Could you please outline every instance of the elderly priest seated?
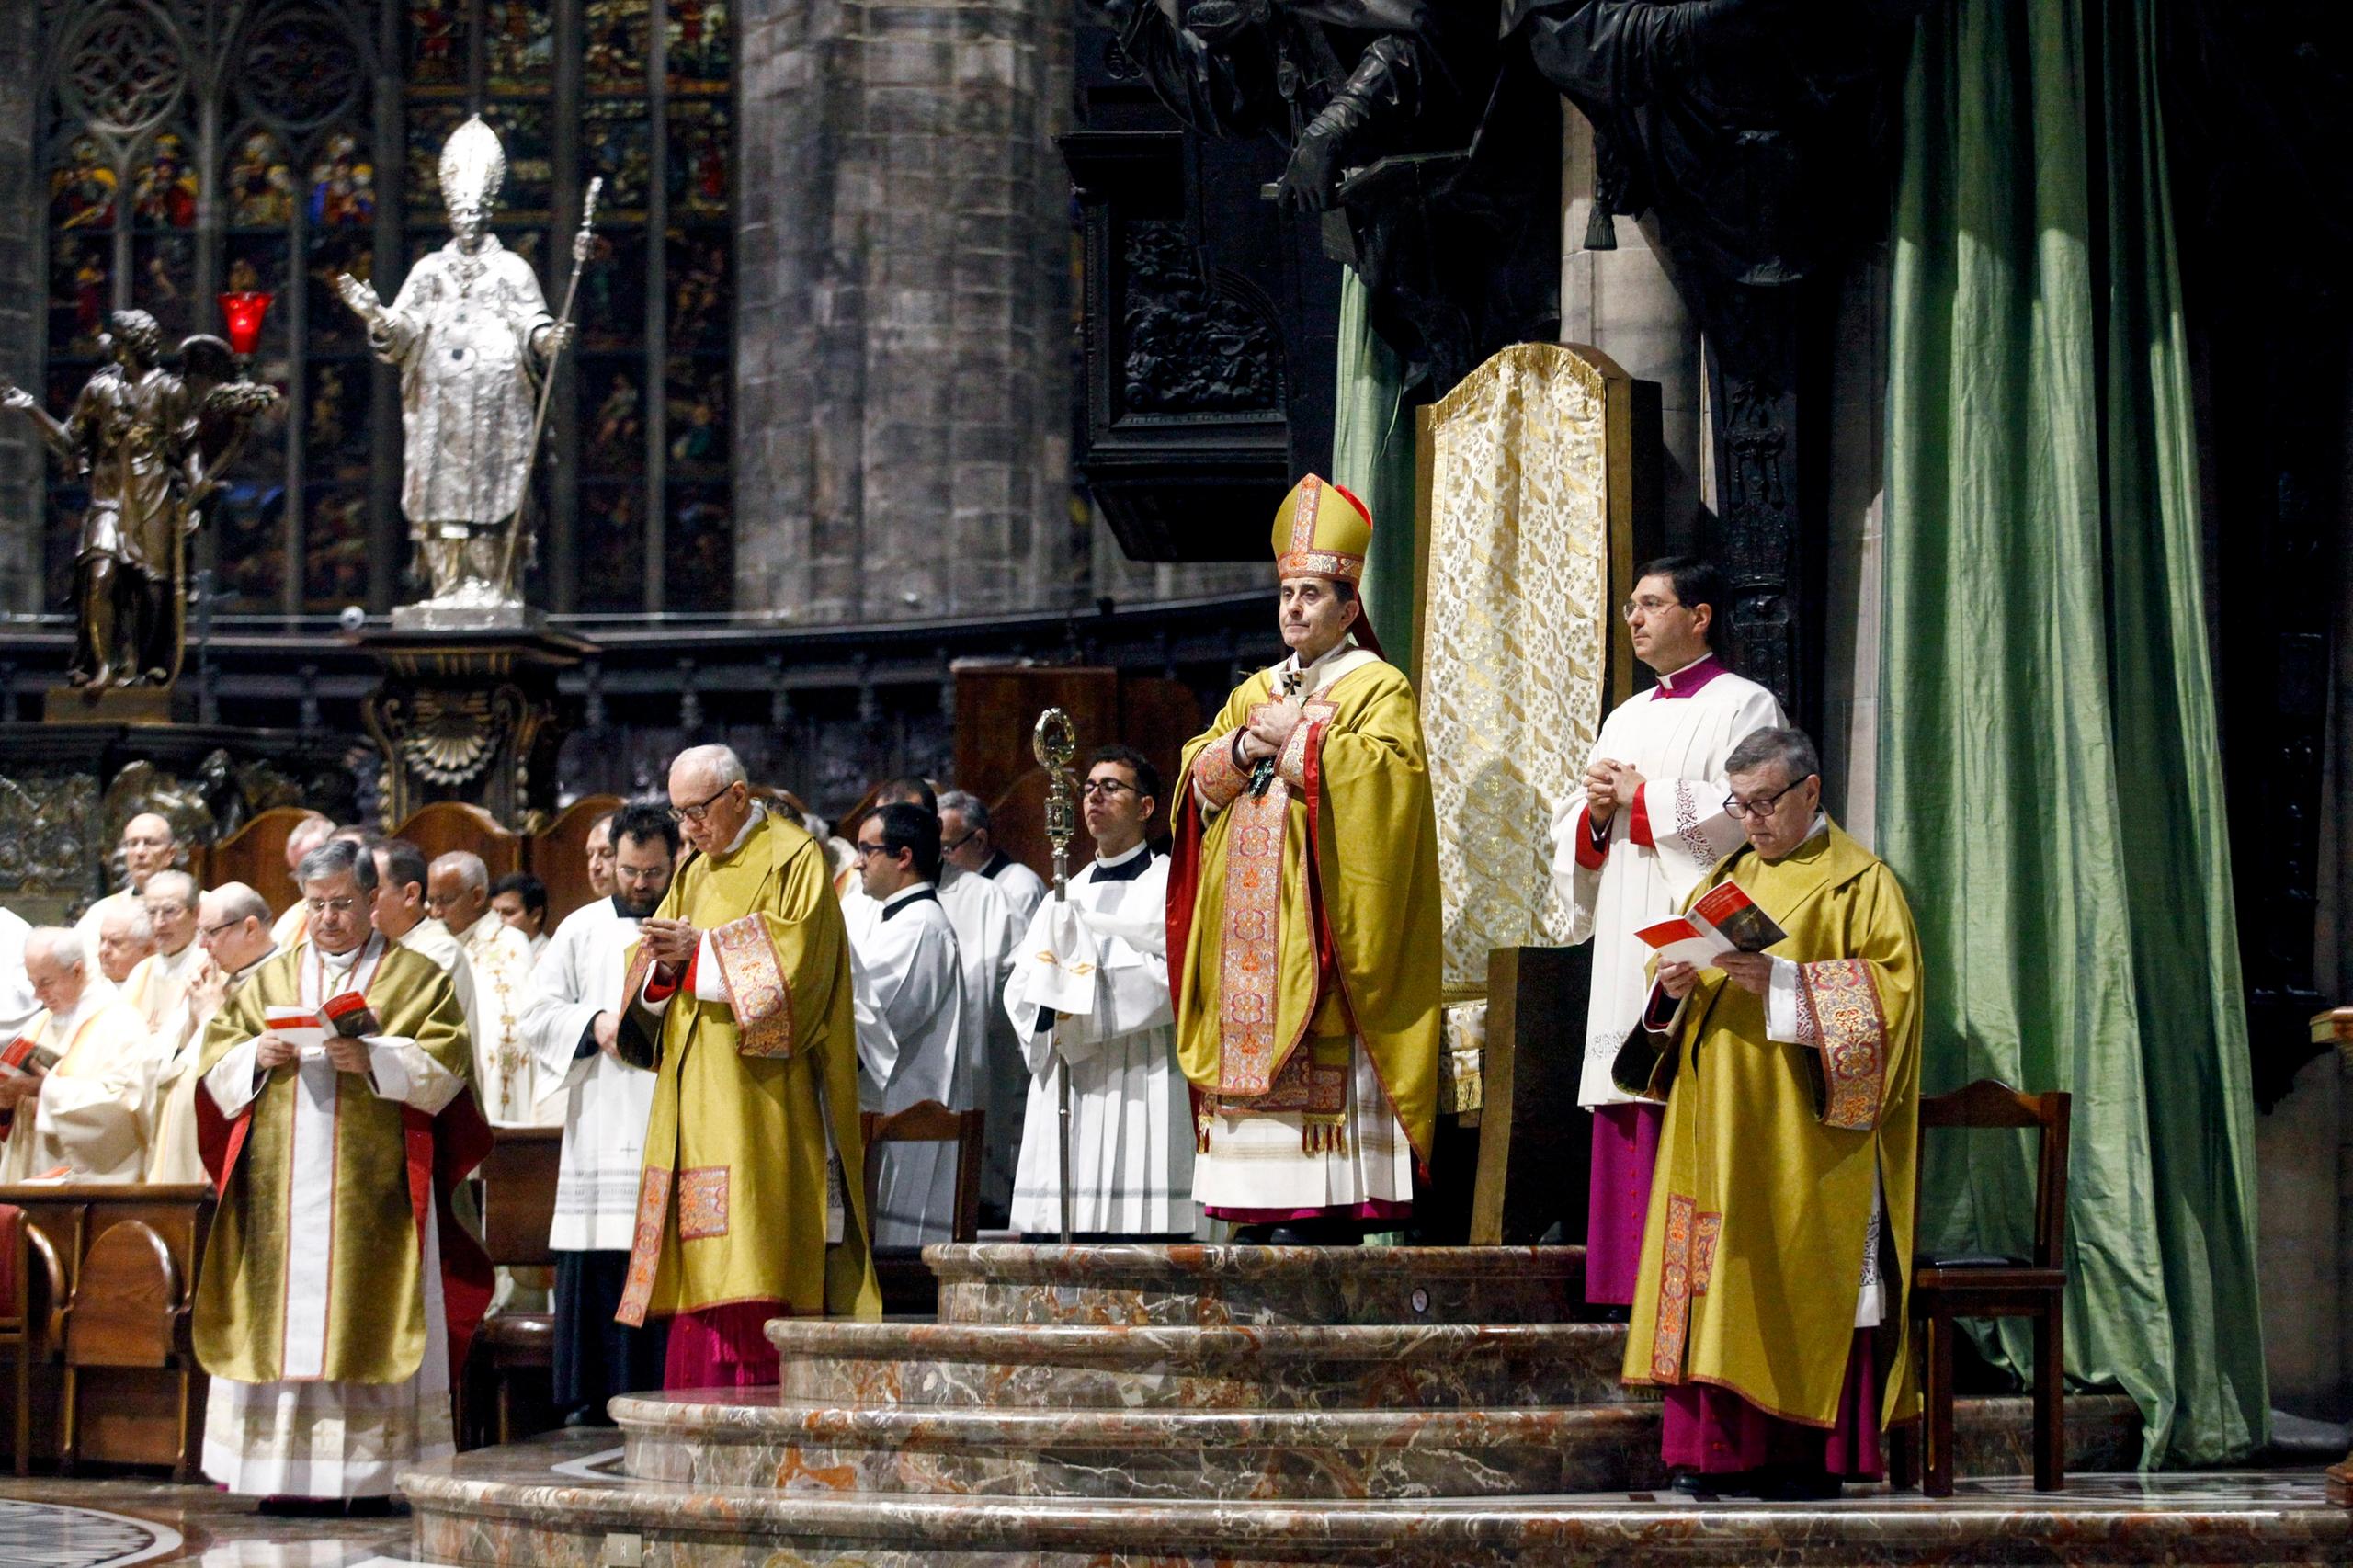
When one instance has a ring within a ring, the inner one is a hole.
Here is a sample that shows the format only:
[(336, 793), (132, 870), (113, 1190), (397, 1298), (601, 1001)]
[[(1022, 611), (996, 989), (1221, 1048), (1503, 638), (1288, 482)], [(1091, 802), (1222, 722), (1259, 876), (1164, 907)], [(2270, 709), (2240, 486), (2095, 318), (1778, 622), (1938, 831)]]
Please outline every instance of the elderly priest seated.
[(58, 1175), (76, 1181), (134, 1182), (142, 1176), (151, 1126), (153, 1072), (152, 1040), (144, 1021), (93, 968), (79, 933), (53, 926), (32, 929), (24, 941), (24, 964), (32, 991), (43, 1008), (16, 1041), (0, 1040), (20, 1065), (0, 1075), (0, 1184)]
[(1632, 1037), (1619, 1061), (1620, 1082), (1667, 1099), (1624, 1372), (1628, 1382), (1664, 1387), (1663, 1455), (1682, 1491), (1792, 1499), (1836, 1496), (1843, 1479), (1877, 1479), (1882, 1424), (1916, 1418), (1920, 1398), (1904, 1342), (1917, 1134), (1918, 952), (1913, 920), (1894, 874), (1824, 814), (1816, 749), (1801, 731), (1766, 728), (1750, 735), (1729, 755), (1727, 811), (1743, 824), (1747, 842), (1698, 885), (1688, 904), (1737, 949), (1688, 962), (1663, 955), (1645, 1019), (1657, 1032)]

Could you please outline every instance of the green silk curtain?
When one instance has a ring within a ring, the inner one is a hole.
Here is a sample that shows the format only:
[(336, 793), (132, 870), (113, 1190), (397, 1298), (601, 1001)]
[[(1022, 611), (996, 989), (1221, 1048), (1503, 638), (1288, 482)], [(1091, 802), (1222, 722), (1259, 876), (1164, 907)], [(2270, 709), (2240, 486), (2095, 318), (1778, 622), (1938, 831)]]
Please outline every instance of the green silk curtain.
[[(2123, 1387), (2144, 1414), (2146, 1465), (2214, 1463), (2243, 1456), (2268, 1439), (2268, 1412), (2256, 1271), (2253, 1118), (2205, 609), (2188, 371), (2152, 34), (2157, 0), (1946, 0), (1925, 17), (1907, 84), (1893, 270), (1878, 846), (1909, 890), (1922, 936), (1928, 1002), (1924, 1093), (1984, 1077), (2073, 1093), (2066, 1360), (2078, 1379)], [(2031, 1142), (2008, 1135), (1937, 1133), (1927, 1142), (1923, 1237), (2022, 1252), (2032, 1223)], [(2025, 1367), (2021, 1329), (1987, 1339), (1996, 1358)]]
[(1361, 589), (1366, 610), (1391, 662), (1411, 677), (1415, 676), (1413, 639), (1416, 518), (1414, 410), (1402, 403), (1403, 369), (1395, 355), (1371, 328), (1367, 309), (1368, 292), (1354, 269), (1342, 268), (1332, 480), (1363, 499), (1372, 516), (1374, 530)]

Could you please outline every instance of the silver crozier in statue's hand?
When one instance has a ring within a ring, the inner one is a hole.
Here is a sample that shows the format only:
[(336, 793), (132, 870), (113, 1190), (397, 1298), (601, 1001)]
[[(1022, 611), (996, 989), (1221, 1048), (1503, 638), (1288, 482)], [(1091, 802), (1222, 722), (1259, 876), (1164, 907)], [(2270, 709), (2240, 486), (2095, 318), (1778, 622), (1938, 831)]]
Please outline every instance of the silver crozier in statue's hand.
[[(1076, 828), (1071, 764), (1078, 754), (1074, 728), (1066, 712), (1056, 706), (1041, 712), (1033, 731), (1033, 756), (1049, 778), (1045, 807), (1045, 829), (1051, 847), (1054, 897), (1057, 903), (1067, 902), (1067, 853)], [(1071, 1176), (1071, 1099), (1069, 1062), (1057, 1049), (1055, 1055), (1059, 1118), (1059, 1155), (1062, 1244), (1073, 1242), (1074, 1200)]]

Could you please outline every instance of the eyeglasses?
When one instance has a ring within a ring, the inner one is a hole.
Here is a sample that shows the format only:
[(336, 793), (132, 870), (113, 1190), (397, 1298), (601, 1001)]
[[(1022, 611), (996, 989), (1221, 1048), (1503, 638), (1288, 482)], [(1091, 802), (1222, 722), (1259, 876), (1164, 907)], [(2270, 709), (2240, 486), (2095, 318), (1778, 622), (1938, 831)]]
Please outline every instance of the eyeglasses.
[(855, 852), (860, 860), (876, 854), (889, 855), (897, 853), (885, 844), (878, 843), (870, 844), (861, 842), (854, 846)]
[(943, 855), (953, 854), (974, 839), (982, 830), (975, 828), (951, 843), (944, 843), (941, 847)]
[(199, 926), (199, 936), (210, 936), (244, 924), (242, 918), (226, 920), (211, 926)]
[(1630, 598), (1619, 607), (1621, 618), (1631, 622), (1639, 612), (1645, 615), (1655, 615), (1668, 608), (1683, 608), (1680, 601), (1662, 599), (1648, 596), (1637, 598)]
[(358, 897), (347, 896), (329, 899), (307, 898), (303, 902), (310, 915), (317, 916), (328, 914), (343, 915), (351, 912), (361, 902)]
[(670, 806), (668, 810), (670, 817), (676, 822), (693, 822), (699, 824), (706, 821), (709, 808), (735, 786), (731, 782), (700, 801), (685, 807)]
[(1727, 796), (1723, 803), (1725, 812), (1736, 818), (1762, 820), (1770, 815), (1782, 797), (1807, 781), (1802, 778), (1793, 781), (1770, 796), (1745, 801), (1736, 796)]
[(1140, 793), (1137, 787), (1114, 778), (1090, 778), (1081, 785), (1079, 792), (1082, 796), (1091, 798), (1099, 796), (1108, 799), (1116, 799), (1120, 792)]

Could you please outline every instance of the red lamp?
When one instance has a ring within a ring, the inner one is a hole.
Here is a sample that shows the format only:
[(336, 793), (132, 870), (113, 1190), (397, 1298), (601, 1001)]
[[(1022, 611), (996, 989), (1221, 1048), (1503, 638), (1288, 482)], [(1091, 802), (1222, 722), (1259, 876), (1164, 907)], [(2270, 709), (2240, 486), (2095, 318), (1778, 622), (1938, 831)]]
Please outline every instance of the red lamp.
[(247, 290), (221, 293), (218, 301), (223, 313), (228, 339), (233, 351), (242, 358), (250, 357), (256, 347), (267, 312), (274, 299), (273, 292)]

